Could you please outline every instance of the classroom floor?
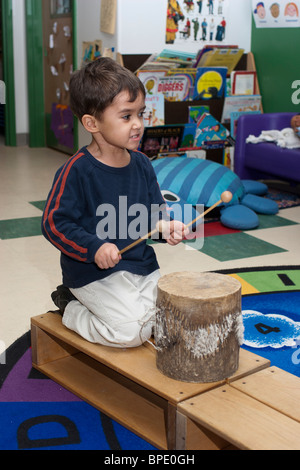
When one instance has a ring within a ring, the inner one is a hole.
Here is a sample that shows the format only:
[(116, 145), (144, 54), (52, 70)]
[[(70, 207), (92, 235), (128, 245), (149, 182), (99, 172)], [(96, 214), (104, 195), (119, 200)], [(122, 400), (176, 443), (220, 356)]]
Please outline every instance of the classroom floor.
[[(0, 345), (7, 347), (30, 329), (30, 318), (55, 308), (50, 297), (51, 292), (61, 281), (58, 251), (43, 238), (40, 232), (40, 225), (42, 210), (56, 170), (68, 157), (61, 153), (47, 148), (7, 147), (0, 143), (0, 169), (1, 179), (0, 192), (1, 196), (0, 211), (0, 257), (1, 261), (0, 296), (1, 300), (0, 321)], [(206, 224), (204, 243), (203, 247), (183, 243), (174, 248), (164, 244), (154, 245), (163, 274), (182, 270), (202, 272), (245, 267), (300, 265), (300, 206), (279, 211), (279, 215), (269, 218), (262, 217), (260, 228), (249, 232), (236, 232), (215, 233), (211, 224)]]

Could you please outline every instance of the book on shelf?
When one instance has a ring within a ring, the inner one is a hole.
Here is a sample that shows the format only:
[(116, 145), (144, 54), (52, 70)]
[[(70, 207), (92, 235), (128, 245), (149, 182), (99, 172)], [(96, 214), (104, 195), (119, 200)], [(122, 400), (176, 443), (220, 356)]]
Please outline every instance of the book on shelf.
[(183, 66), (187, 66), (192, 67), (195, 60), (197, 54), (195, 53), (179, 51), (174, 50), (164, 49), (156, 56), (155, 60), (161, 62), (159, 61), (166, 62), (173, 62), (179, 64)]
[(157, 54), (151, 54), (144, 63), (139, 66), (135, 73), (137, 74), (141, 71), (163, 70), (167, 71), (172, 68), (180, 67), (180, 64), (175, 62), (165, 61), (160, 60), (160, 61), (156, 60), (157, 56)]
[(190, 80), (188, 76), (184, 74), (179, 75), (168, 75), (159, 79), (157, 92), (163, 94), (166, 100), (171, 101), (185, 101), (189, 100), (190, 96)]
[(145, 88), (147, 96), (149, 95), (153, 95), (157, 94), (158, 84), (160, 78), (166, 76), (167, 72), (167, 70), (161, 69), (145, 70), (141, 70), (139, 69), (136, 74), (143, 84)]
[(201, 115), (205, 112), (209, 112), (209, 106), (203, 105), (192, 105), (188, 107), (188, 122), (191, 123), (197, 123), (197, 122)]
[(187, 68), (177, 68), (171, 69), (167, 72), (167, 76), (170, 76), (183, 77), (186, 82), (187, 82), (188, 86), (188, 96), (183, 100), (185, 101), (189, 99), (192, 99), (194, 90), (195, 81), (197, 70), (196, 68), (191, 68), (185, 67)]
[(194, 144), (195, 137), (197, 125), (196, 123), (189, 123), (184, 125), (183, 135), (182, 136), (180, 144), (180, 149), (185, 151), (190, 149), (190, 150), (194, 149), (195, 145)]
[(180, 125), (170, 125), (151, 127), (146, 127), (139, 147), (140, 151), (147, 155), (151, 159), (156, 158), (157, 155), (163, 153), (170, 153), (177, 152), (179, 148), (181, 141), (184, 129), (184, 124)]
[(206, 66), (212, 66), (227, 67), (227, 73), (230, 75), (237, 65), (239, 61), (244, 53), (244, 49), (236, 48), (215, 48), (210, 50), (209, 50), (202, 55), (197, 66), (199, 67)]
[(165, 100), (162, 94), (156, 93), (158, 94), (146, 95), (145, 102), (146, 107), (144, 115), (144, 123), (145, 127), (151, 127), (160, 126), (165, 124)]
[(196, 127), (194, 143), (194, 147), (211, 148), (221, 148), (228, 143), (228, 139), (230, 134), (226, 127), (221, 124), (215, 117), (208, 113), (203, 113), (197, 123)]
[(223, 123), (230, 123), (231, 113), (236, 112), (246, 112), (253, 111), (257, 112), (261, 111), (261, 95), (235, 95), (231, 96), (226, 96), (224, 100), (224, 104), (221, 121)]
[(224, 94), (226, 82), (227, 71), (227, 67), (198, 67), (196, 75), (195, 82), (193, 98), (195, 100), (204, 99), (221, 98)]
[(235, 140), (236, 136), (237, 126), (238, 120), (241, 115), (248, 114), (261, 114), (261, 111), (259, 110), (257, 111), (235, 111), (230, 113), (230, 133), (231, 135)]
[(203, 55), (212, 50), (221, 49), (238, 49), (238, 45), (232, 45), (206, 44), (203, 48), (199, 50), (194, 61), (193, 65), (194, 67), (198, 67), (199, 65), (199, 63)]
[(231, 95), (255, 95), (256, 91), (256, 71), (231, 71)]

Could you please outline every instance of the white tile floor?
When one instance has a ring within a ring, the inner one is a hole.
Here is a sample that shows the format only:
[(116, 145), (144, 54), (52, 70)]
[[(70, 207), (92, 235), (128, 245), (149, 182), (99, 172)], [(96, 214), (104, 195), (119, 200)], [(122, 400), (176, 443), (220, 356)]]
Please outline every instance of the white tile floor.
[[(54, 287), (60, 283), (61, 277), (58, 251), (53, 247), (40, 235), (0, 240), (0, 257), (1, 261), (0, 284), (0, 339), (7, 347), (30, 329), (30, 317), (37, 315), (54, 308), (50, 296)], [(27, 147), (10, 148), (0, 144), (0, 172), (1, 176), (0, 195), (0, 220), (42, 216), (40, 211), (29, 202), (45, 200), (51, 185), (55, 171), (69, 157), (48, 148), (31, 149)], [(174, 248), (167, 245), (154, 245), (163, 274), (184, 270), (201, 272), (233, 268), (256, 266), (300, 265), (300, 207), (281, 210), (280, 216), (299, 223), (299, 225), (251, 231), (251, 235), (279, 246), (289, 251), (273, 255), (259, 256), (224, 262), (220, 262), (203, 253), (188, 249), (182, 244)]]

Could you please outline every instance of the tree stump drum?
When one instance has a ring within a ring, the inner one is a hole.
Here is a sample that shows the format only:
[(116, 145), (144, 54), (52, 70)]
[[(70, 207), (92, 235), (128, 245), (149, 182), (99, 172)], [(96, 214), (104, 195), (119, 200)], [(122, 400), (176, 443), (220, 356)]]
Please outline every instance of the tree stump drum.
[(228, 378), (235, 373), (239, 366), (239, 352), (243, 339), (244, 330), (241, 309), (241, 284), (235, 279), (229, 276), (213, 273), (179, 272), (163, 276), (158, 283), (157, 307), (155, 337), (157, 352), (156, 364), (158, 368), (164, 375), (180, 381), (197, 383), (201, 382), (206, 383), (218, 381)]

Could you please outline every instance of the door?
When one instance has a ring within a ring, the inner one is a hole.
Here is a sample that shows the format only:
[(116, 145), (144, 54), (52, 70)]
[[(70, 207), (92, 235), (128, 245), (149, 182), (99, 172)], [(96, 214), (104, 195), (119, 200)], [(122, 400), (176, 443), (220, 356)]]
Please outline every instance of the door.
[(16, 146), (16, 131), (15, 108), (14, 66), (13, 37), (13, 9), (12, 0), (1, 0), (0, 5), (0, 38), (0, 80), (5, 83), (5, 104), (0, 104), (0, 133), (5, 136), (5, 145), (10, 146)]
[(45, 130), (46, 146), (62, 151), (69, 154), (74, 154), (76, 143), (74, 140), (74, 124), (75, 120), (69, 107), (69, 84), (70, 76), (74, 68), (73, 58), (74, 56), (73, 44), (74, 40), (73, 15), (73, 2), (70, 0), (42, 0), (43, 7), (42, 11), (43, 21), (43, 44), (44, 56), (43, 61), (44, 83)]

